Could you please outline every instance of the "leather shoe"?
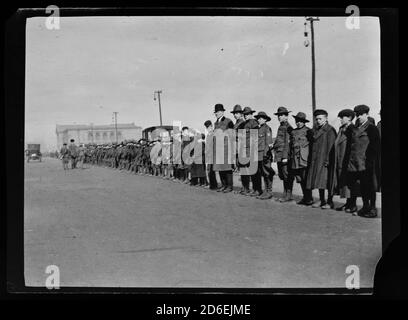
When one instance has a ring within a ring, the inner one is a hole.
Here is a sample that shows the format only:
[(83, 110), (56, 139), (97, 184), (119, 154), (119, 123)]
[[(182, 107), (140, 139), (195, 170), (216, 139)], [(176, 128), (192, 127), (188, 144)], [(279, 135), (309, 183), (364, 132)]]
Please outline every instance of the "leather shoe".
[(241, 190), (234, 191), (234, 194), (242, 194), (244, 192), (244, 188), (239, 189)]
[(309, 200), (305, 200), (304, 206), (305, 205), (306, 206), (310, 206), (315, 202), (311, 199)]
[(242, 195), (247, 196), (248, 196), (252, 193), (251, 192), (248, 188), (246, 191), (245, 189), (243, 193), (242, 194)]
[(369, 218), (373, 218), (377, 217), (377, 210), (376, 208), (372, 208), (370, 209), (364, 213), (361, 214), (362, 217)]
[(335, 210), (338, 211), (345, 211), (347, 209), (347, 205), (345, 204), (341, 206), (336, 208)]
[(355, 206), (351, 206), (353, 207), (349, 207), (345, 209), (345, 212), (349, 213), (353, 213), (357, 212), (358, 208)]
[(252, 197), (256, 197), (260, 196), (260, 192), (259, 191), (255, 191), (255, 192), (249, 195)]
[(323, 205), (322, 204), (321, 209), (330, 209), (333, 207), (328, 203), (327, 203)]
[(299, 205), (305, 205), (306, 201), (303, 197), (301, 200), (296, 203)]
[(363, 216), (367, 214), (369, 212), (370, 208), (366, 207), (363, 206), (360, 210), (359, 209), (357, 213), (358, 215), (359, 216)]
[(322, 204), (321, 202), (317, 202), (312, 204), (312, 208), (319, 208), (323, 206), (324, 205), (326, 204), (324, 203)]
[(262, 194), (256, 198), (259, 199), (264, 200), (271, 199), (273, 197), (272, 193), (265, 191)]

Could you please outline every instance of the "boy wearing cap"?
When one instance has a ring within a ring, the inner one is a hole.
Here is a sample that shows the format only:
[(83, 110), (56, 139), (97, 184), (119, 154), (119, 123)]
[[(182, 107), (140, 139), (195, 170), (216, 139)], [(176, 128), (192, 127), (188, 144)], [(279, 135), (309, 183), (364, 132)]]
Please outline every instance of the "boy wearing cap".
[[(179, 167), (179, 172), (182, 183), (186, 183), (184, 184), (190, 183), (189, 177), (190, 169), (190, 164), (185, 163), (183, 159), (183, 157), (181, 157), (181, 164)], [(186, 126), (182, 128), (182, 134), (181, 139), (182, 137), (181, 148), (181, 154), (183, 154), (185, 148), (190, 144), (192, 140), (189, 134), (189, 128)]]
[[(231, 154), (231, 148), (230, 144), (236, 141), (230, 141), (229, 137), (227, 142), (224, 141), (223, 148), (218, 151), (224, 152), (223, 163), (217, 163), (216, 148), (217, 150), (217, 139), (224, 138), (225, 136), (220, 134), (218, 138), (217, 133), (218, 132), (214, 132), (214, 166), (213, 164), (214, 171), (218, 171), (222, 185), (222, 187), (217, 191), (227, 193), (233, 191), (233, 179), (232, 164), (229, 158), (229, 154)], [(214, 113), (217, 119), (214, 124), (214, 130), (220, 130), (228, 136), (232, 131), (234, 126), (232, 120), (231, 120), (223, 115), (225, 110), (222, 104), (216, 104), (214, 108)]]
[(75, 169), (76, 167), (78, 153), (77, 146), (75, 144), (75, 140), (73, 139), (70, 140), (70, 146), (69, 144), (68, 148), (70, 152), (71, 162), (71, 169)]
[(218, 189), (218, 185), (215, 172), (213, 169), (213, 138), (214, 140), (213, 133), (213, 125), (211, 121), (212, 120), (208, 120), (206, 121), (205, 121), (204, 125), (206, 129), (207, 133), (205, 145), (205, 156), (206, 168), (208, 176), (209, 186), (207, 187), (211, 190), (216, 190)]
[(194, 186), (205, 186), (207, 183), (206, 177), (205, 158), (205, 135), (200, 133), (196, 133), (193, 142), (193, 149), (190, 154), (193, 157), (191, 167), (191, 180), (190, 184)]
[[(376, 126), (369, 121), (368, 117), (369, 107), (365, 105), (357, 105), (354, 109), (359, 125), (353, 132), (351, 141), (350, 160), (347, 169), (349, 173), (349, 185), (354, 190), (354, 186), (357, 181), (360, 181), (360, 186), (363, 203), (363, 207), (358, 211), (358, 215), (369, 218), (373, 218), (377, 216), (377, 211), (375, 206), (376, 198), (376, 193), (379, 189), (378, 181), (379, 175), (379, 169), (378, 162), (381, 149), (379, 132)], [(357, 196), (353, 191), (352, 193), (353, 202)]]
[(163, 178), (168, 180), (172, 177), (171, 172), (171, 165), (172, 161), (171, 154), (171, 141), (170, 136), (167, 134), (163, 136), (162, 143), (162, 154), (163, 174)]
[[(258, 169), (253, 175), (248, 175), (247, 171), (251, 164), (249, 163), (242, 167), (241, 172), (241, 180), (244, 186), (244, 190), (242, 194), (246, 196), (257, 197), (262, 194), (262, 188), (261, 175)], [(252, 114), (256, 112), (249, 107), (245, 107), (243, 112), (245, 119), (244, 130), (245, 128), (246, 148), (246, 157), (250, 159), (251, 151), (251, 130), (258, 130), (259, 124)], [(249, 190), (249, 185), (251, 179), (252, 183), (252, 191)]]
[(255, 117), (259, 123), (258, 136), (258, 174), (264, 178), (265, 187), (265, 191), (259, 196), (256, 198), (263, 200), (269, 199), (273, 197), (272, 193), (272, 189), (273, 177), (275, 174), (275, 172), (271, 166), (272, 158), (271, 149), (273, 145), (272, 140), (272, 129), (265, 123), (271, 120), (271, 119), (266, 113), (261, 111)]
[(352, 122), (354, 118), (354, 111), (350, 109), (343, 109), (338, 114), (338, 118), (340, 118), (341, 124), (334, 145), (334, 168), (333, 173), (331, 193), (340, 195), (341, 198), (346, 198), (346, 204), (335, 209), (338, 211), (344, 210), (349, 213), (353, 213), (357, 210), (355, 200), (351, 199), (351, 194), (347, 184), (347, 168), (350, 157), (351, 143), (352, 133), (355, 127)]
[(289, 111), (284, 107), (279, 107), (275, 114), (278, 118), (280, 125), (278, 129), (276, 138), (273, 147), (275, 153), (275, 157), (277, 164), (279, 177), (283, 181), (284, 193), (282, 198), (277, 199), (277, 201), (284, 202), (292, 201), (293, 176), (289, 174), (288, 163), (289, 143), (289, 139), (290, 133), (293, 129), (288, 122), (288, 117)]
[(181, 170), (180, 170), (182, 158), (181, 143), (182, 145), (181, 133), (177, 127), (176, 127), (174, 132), (172, 133), (173, 137), (172, 151), (173, 157), (173, 181), (181, 181)]
[(78, 148), (78, 158), (77, 162), (78, 162), (81, 169), (85, 169), (84, 168), (83, 164), (84, 166), (85, 156), (85, 148), (84, 144), (81, 144)]
[(313, 205), (312, 191), (306, 188), (306, 184), (307, 170), (309, 162), (309, 140), (310, 142), (312, 130), (305, 125), (310, 121), (306, 119), (306, 114), (302, 112), (298, 112), (296, 116), (293, 116), (297, 127), (290, 132), (289, 155), (288, 154), (289, 162), (289, 168), (290, 166), (289, 174), (292, 175), (301, 186), (303, 197), (297, 204), (302, 205)]
[(67, 146), (67, 143), (63, 143), (63, 146), (60, 151), (63, 167), (64, 170), (68, 170), (68, 164), (70, 157), (70, 152)]
[[(238, 136), (240, 131), (239, 130), (243, 129), (245, 125), (245, 121), (242, 108), (240, 105), (235, 105), (232, 111), (231, 112), (236, 120), (236, 121), (233, 128), (236, 132), (236, 140), (238, 143)], [(241, 194), (247, 191), (249, 187), (247, 189), (247, 184), (245, 180), (246, 178), (242, 179), (241, 175), (241, 180), (242, 186), (241, 190), (234, 192), (237, 194)], [(238, 160), (238, 153), (236, 156), (236, 167), (239, 169), (241, 166)], [(249, 180), (248, 183), (249, 185)]]
[[(333, 176), (329, 174), (333, 170), (334, 158), (334, 144), (336, 137), (336, 130), (328, 123), (327, 119), (328, 115), (327, 111), (320, 109), (314, 111), (315, 125), (312, 130), (311, 145), (311, 151), (310, 163), (307, 176), (306, 188), (311, 190), (315, 189), (319, 189), (319, 195), (320, 203), (316, 203), (311, 206), (314, 208), (326, 209), (333, 208), (333, 204), (331, 190), (331, 183), (330, 178)], [(328, 200), (325, 199), (325, 190), (328, 189)]]

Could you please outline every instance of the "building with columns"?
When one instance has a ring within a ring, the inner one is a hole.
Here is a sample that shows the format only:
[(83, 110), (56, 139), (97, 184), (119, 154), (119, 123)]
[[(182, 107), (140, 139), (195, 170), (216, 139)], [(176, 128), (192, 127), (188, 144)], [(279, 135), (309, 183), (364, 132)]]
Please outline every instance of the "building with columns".
[(126, 140), (133, 139), (137, 140), (142, 138), (142, 128), (132, 123), (126, 124), (117, 124), (117, 140), (116, 135), (115, 125), (64, 125), (56, 125), (57, 144), (57, 148), (60, 149), (64, 143), (69, 143), (70, 139), (74, 139), (76, 144), (87, 143), (92, 143), (101, 144), (119, 142)]

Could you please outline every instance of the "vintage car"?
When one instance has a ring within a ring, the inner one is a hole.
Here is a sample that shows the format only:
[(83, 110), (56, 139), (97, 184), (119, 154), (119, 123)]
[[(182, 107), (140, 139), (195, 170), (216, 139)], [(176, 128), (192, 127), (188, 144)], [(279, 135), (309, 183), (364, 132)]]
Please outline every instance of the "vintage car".
[(164, 125), (160, 126), (154, 126), (146, 128), (142, 131), (142, 138), (149, 141), (153, 141), (157, 139), (164, 134), (168, 133), (167, 135), (171, 135), (171, 134), (173, 131), (173, 126), (167, 125)]
[(41, 163), (42, 159), (42, 155), (40, 151), (40, 144), (29, 144), (28, 143), (26, 152), (27, 162), (28, 162), (31, 160), (39, 160)]

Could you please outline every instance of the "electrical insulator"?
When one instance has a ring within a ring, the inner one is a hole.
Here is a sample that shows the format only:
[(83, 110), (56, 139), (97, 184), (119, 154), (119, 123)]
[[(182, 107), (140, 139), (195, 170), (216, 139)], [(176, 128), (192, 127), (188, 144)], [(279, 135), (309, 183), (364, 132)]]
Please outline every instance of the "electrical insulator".
[(305, 21), (304, 26), (304, 37), (307, 37), (308, 35), (307, 28), (307, 24)]
[(309, 44), (309, 40), (306, 39), (304, 42), (304, 46), (307, 47), (308, 47), (310, 43)]

